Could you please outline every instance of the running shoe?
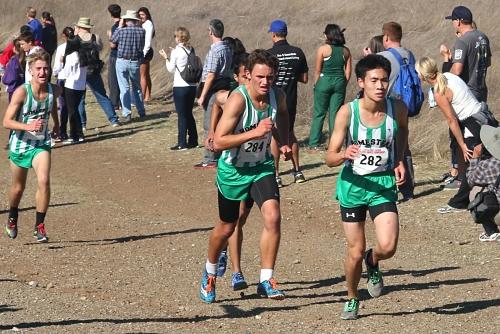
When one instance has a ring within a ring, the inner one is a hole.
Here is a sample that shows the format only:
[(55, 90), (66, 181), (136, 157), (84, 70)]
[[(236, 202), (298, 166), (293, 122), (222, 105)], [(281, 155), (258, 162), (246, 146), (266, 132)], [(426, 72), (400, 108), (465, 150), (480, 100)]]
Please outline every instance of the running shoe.
[(35, 229), (33, 233), (33, 236), (36, 238), (37, 242), (44, 243), (48, 242), (48, 237), (46, 233), (44, 224), (42, 223), (35, 227)]
[(371, 256), (373, 250), (369, 249), (365, 254), (364, 260), (367, 270), (368, 276), (367, 285), (367, 289), (370, 295), (375, 298), (381, 296), (384, 284), (383, 283), (383, 279), (381, 271), (379, 270), (379, 266), (372, 266), (368, 260)]
[(280, 300), (284, 299), (285, 297), (284, 293), (281, 290), (277, 289), (277, 281), (273, 278), (270, 279), (262, 282), (258, 284), (257, 289), (257, 294), (265, 298)]
[(236, 273), (232, 273), (232, 287), (234, 291), (237, 291), (242, 290), (248, 288), (248, 285), (244, 278), (243, 274), (240, 272), (234, 272)]
[(457, 180), (458, 176), (459, 175), (451, 175), (451, 173), (448, 173), (446, 174), (443, 175), (442, 183), (446, 185), (451, 183), (456, 180)]
[(72, 138), (66, 138), (68, 139), (64, 139), (62, 142), (63, 145), (71, 145), (75, 143), (75, 140)]
[(216, 271), (217, 277), (221, 277), (225, 274), (227, 266), (227, 250), (223, 250), (220, 254), (218, 259), (217, 272)]
[(341, 314), (341, 319), (346, 320), (354, 320), (358, 319), (359, 301), (358, 299), (354, 298), (353, 298), (346, 302), (345, 303), (344, 308)]
[(461, 186), (461, 182), (459, 180), (455, 179), (456, 180), (453, 180), (448, 183), (444, 184), (443, 189), (446, 190), (458, 190), (460, 187)]
[(276, 176), (276, 182), (278, 186), (278, 188), (282, 188), (283, 186), (282, 180), (280, 176)]
[(491, 242), (495, 241), (500, 240), (500, 233), (493, 233), (489, 235), (485, 232), (482, 232), (479, 237), (479, 241), (484, 242)]
[(197, 164), (193, 165), (194, 169), (213, 169), (217, 167), (217, 163), (215, 162), (202, 162)]
[(17, 230), (18, 232), (17, 225), (17, 221), (13, 218), (9, 218), (8, 221), (5, 226), (5, 231), (9, 238), (11, 239), (15, 239), (17, 236)]
[(293, 173), (295, 183), (302, 183), (306, 182), (306, 180), (302, 172), (303, 171), (297, 171)]
[(203, 302), (207, 303), (211, 303), (215, 301), (216, 293), (215, 289), (216, 285), (216, 276), (207, 273), (206, 269), (204, 269), (202, 279), (200, 291), (200, 298)]
[(443, 207), (437, 209), (437, 212), (441, 214), (454, 213), (463, 212), (467, 210), (465, 208), (463, 209), (453, 207), (449, 205), (447, 205)]

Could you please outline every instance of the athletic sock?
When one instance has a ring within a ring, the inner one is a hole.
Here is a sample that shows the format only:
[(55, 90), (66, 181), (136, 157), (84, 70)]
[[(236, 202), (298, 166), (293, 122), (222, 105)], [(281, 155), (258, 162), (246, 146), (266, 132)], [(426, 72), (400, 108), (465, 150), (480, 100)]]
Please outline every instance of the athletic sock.
[(207, 273), (211, 275), (216, 275), (217, 267), (217, 263), (214, 264), (209, 262), (208, 258), (205, 266)]
[(37, 210), (36, 215), (36, 221), (35, 226), (37, 226), (43, 223), (44, 223), (45, 218), (46, 214), (46, 212), (38, 212)]
[(260, 283), (261, 283), (272, 278), (273, 276), (273, 269), (261, 269), (260, 276)]
[(372, 249), (370, 249), (368, 255), (367, 260), (367, 264), (371, 267), (375, 269), (378, 268), (378, 262), (377, 265), (374, 265), (373, 262), (373, 254), (374, 250)]
[(9, 212), (9, 219), (14, 219), (17, 223), (18, 217), (18, 207), (10, 207)]

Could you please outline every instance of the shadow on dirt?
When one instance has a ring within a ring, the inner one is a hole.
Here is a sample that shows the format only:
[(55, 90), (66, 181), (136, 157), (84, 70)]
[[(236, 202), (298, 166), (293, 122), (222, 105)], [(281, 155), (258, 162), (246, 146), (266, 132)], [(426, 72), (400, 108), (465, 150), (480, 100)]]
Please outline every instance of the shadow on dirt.
[[(12, 312), (16, 312), (17, 311), (22, 310), (22, 308), (16, 308), (11, 306), (13, 305), (0, 305), (0, 313)], [(10, 330), (12, 328), (11, 326)]]
[[(66, 202), (68, 203), (63, 203), (49, 204), (49, 207), (53, 208), (58, 207), (68, 206), (75, 205), (79, 204), (79, 202)], [(37, 208), (35, 206), (31, 206), (29, 207), (23, 208), (19, 208), (19, 212), (34, 210)], [(9, 212), (9, 210), (2, 210), (1, 209), (0, 214), (4, 214)]]
[[(52, 249), (58, 249), (77, 246), (72, 244), (83, 244), (93, 246), (100, 246), (107, 245), (130, 242), (151, 239), (157, 238), (161, 238), (167, 236), (182, 234), (203, 232), (210, 231), (213, 227), (209, 227), (205, 228), (195, 228), (186, 230), (178, 231), (173, 231), (158, 233), (141, 235), (137, 235), (127, 236), (115, 238), (111, 238), (96, 240), (86, 240), (64, 241), (58, 242), (63, 245), (54, 245), (56, 242), (53, 243), (47, 248)], [(68, 245), (64, 245), (65, 244), (70, 244)]]

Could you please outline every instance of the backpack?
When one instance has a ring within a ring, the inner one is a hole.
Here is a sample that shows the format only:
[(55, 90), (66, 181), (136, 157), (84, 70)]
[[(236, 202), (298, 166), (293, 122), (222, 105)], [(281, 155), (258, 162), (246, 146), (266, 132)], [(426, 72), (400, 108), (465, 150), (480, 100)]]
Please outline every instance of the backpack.
[(87, 74), (100, 74), (104, 64), (99, 57), (99, 49), (96, 41), (96, 37), (93, 33), (92, 36), (91, 41), (84, 41), (80, 39), (80, 47), (78, 51), (79, 61), (81, 67), (87, 67)]
[(500, 182), (500, 175), (499, 175), (493, 188), (493, 190), (488, 190), (485, 186), (481, 191), (477, 193), (475, 197), (468, 206), (468, 210), (469, 210), (473, 218), (476, 223), (481, 224), (490, 220), (494, 220), (499, 211), (499, 203), (495, 191), (498, 187)]
[(203, 67), (201, 60), (195, 53), (194, 47), (189, 54), (183, 46), (182, 48), (187, 55), (188, 56), (186, 65), (182, 71), (180, 71), (176, 64), (176, 67), (184, 81), (185, 81), (189, 84), (197, 84), (200, 80), (202, 75)]
[(391, 95), (398, 95), (408, 108), (408, 116), (411, 117), (418, 115), (424, 100), (424, 96), (420, 80), (415, 68), (415, 60), (413, 54), (409, 52), (409, 59), (403, 59), (401, 55), (394, 48), (389, 48), (388, 50), (398, 61), (400, 65), (400, 70), (397, 78), (392, 87)]

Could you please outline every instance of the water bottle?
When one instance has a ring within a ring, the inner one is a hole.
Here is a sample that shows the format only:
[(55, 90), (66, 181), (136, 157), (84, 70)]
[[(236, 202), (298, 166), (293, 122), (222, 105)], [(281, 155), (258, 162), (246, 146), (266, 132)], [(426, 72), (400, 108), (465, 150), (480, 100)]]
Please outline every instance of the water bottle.
[(437, 105), (434, 96), (433, 87), (430, 87), (428, 93), (428, 99), (429, 107), (432, 108), (436, 107)]

